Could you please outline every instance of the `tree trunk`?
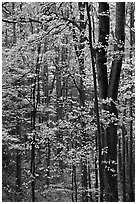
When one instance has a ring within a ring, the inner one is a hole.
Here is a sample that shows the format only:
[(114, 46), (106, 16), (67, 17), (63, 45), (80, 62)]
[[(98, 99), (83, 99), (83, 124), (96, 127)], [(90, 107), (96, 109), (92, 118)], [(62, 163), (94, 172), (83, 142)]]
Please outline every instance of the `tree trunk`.
[(88, 3), (86, 3), (87, 14), (88, 18), (89, 26), (89, 43), (91, 58), (92, 69), (93, 75), (94, 90), (95, 104), (95, 109), (97, 124), (97, 132), (98, 152), (99, 168), (100, 187), (100, 202), (104, 201), (103, 200), (104, 183), (104, 177), (102, 161), (103, 161), (102, 153), (101, 140), (101, 131), (100, 126), (99, 109), (98, 105), (97, 88), (96, 75), (94, 53), (92, 43), (92, 28), (91, 23), (90, 12)]
[[(85, 106), (85, 96), (84, 83), (85, 75), (84, 58), (84, 47), (85, 37), (84, 39), (85, 31), (84, 13), (85, 7), (85, 3), (81, 2), (78, 3), (78, 4), (80, 16), (80, 25), (81, 29), (80, 36), (80, 40), (79, 42), (80, 44), (78, 48), (78, 60), (79, 64), (80, 80), (80, 84), (79, 88), (80, 92), (79, 91), (80, 105), (82, 111)], [(82, 202), (86, 202), (88, 201), (87, 188), (87, 161), (86, 156), (82, 156), (81, 161), (81, 169), (82, 187)], [(82, 129), (81, 135), (82, 133), (82, 148), (85, 147), (86, 143), (86, 134), (84, 128), (85, 130), (85, 125), (83, 121), (81, 121), (81, 125), (83, 130)]]
[[(12, 44), (14, 45), (16, 42), (16, 23), (13, 23), (13, 37)], [(15, 11), (14, 12), (15, 8), (15, 2), (12, 2), (12, 9), (13, 15)], [(13, 19), (14, 21), (14, 18)]]
[(31, 118), (32, 122), (33, 134), (32, 140), (31, 151), (31, 187), (32, 193), (31, 198), (32, 196), (32, 202), (35, 202), (35, 129), (36, 115), (36, 111), (35, 108), (32, 112), (32, 117), (31, 115), (32, 119)]
[(124, 125), (122, 127), (122, 164), (123, 162), (122, 168), (123, 166), (122, 171), (123, 171), (122, 174), (122, 178), (123, 186), (122, 184), (123, 190), (122, 188), (123, 194), (123, 200), (121, 201), (126, 202), (126, 179), (125, 164), (125, 137), (126, 133), (125, 135), (126, 131)]
[(21, 190), (22, 192), (21, 187), (22, 184), (21, 179), (21, 151), (19, 150), (17, 150), (16, 155), (16, 169), (17, 173), (16, 176), (16, 202), (21, 202)]
[[(133, 177), (134, 179), (133, 165), (134, 161), (133, 156), (133, 151), (132, 153), (133, 149), (133, 119), (131, 119), (130, 124), (130, 130), (129, 147), (129, 200), (130, 202), (134, 202), (135, 201), (134, 194), (134, 190)], [(133, 4), (135, 3), (130, 3), (131, 6), (130, 11), (130, 47), (131, 45), (130, 57), (131, 63), (130, 61), (131, 67), (133, 67), (132, 60), (133, 55), (132, 54), (132, 50), (134, 43), (134, 34), (132, 30), (132, 29), (134, 26), (134, 6)], [(133, 113), (133, 110), (132, 105), (133, 107), (132, 96), (129, 103), (130, 103), (129, 117), (132, 118), (133, 116), (132, 111)], [(131, 86), (131, 93), (133, 93), (133, 89)], [(132, 71), (130, 71), (130, 75), (132, 76)]]
[[(112, 65), (111, 73), (110, 78), (109, 84), (108, 86), (107, 67), (105, 64), (107, 62), (106, 53), (106, 46), (108, 45), (107, 40), (107, 36), (109, 33), (109, 7), (108, 3), (99, 3), (99, 10), (100, 14), (99, 21), (99, 41), (102, 46), (97, 49), (97, 53), (96, 57), (97, 61), (98, 76), (99, 86), (99, 96), (101, 99), (112, 98), (115, 102), (117, 99), (118, 88), (121, 69), (122, 63), (122, 59), (123, 53), (121, 53), (124, 49), (124, 43), (125, 37), (124, 32), (125, 18), (125, 3), (116, 3), (116, 35), (117, 43), (115, 46), (115, 51), (120, 54), (114, 55), (114, 59)], [(100, 154), (99, 165), (100, 163), (99, 169), (102, 164), (101, 162), (105, 159), (106, 164), (104, 169), (100, 170), (100, 176), (104, 171), (105, 184), (105, 201), (118, 201), (117, 173), (117, 128), (113, 121), (109, 126), (104, 133), (104, 140), (105, 142), (104, 147), (108, 147), (108, 150), (103, 159)], [(92, 44), (92, 35), (90, 31), (91, 27), (90, 17), (89, 12), (88, 3), (87, 6), (87, 11), (89, 23), (89, 37), (91, 50), (92, 68), (94, 64)], [(109, 110), (110, 114), (114, 114), (117, 118), (117, 110), (114, 103), (111, 101), (111, 106), (105, 107)], [(99, 140), (99, 146), (101, 146), (101, 140)], [(102, 181), (102, 185), (100, 182), (100, 187), (104, 185)], [(100, 131), (100, 127), (98, 127), (99, 133)], [(101, 189), (101, 193), (103, 193), (103, 189)], [(103, 197), (100, 197), (101, 201), (102, 201)], [(101, 182), (101, 177), (99, 181)], [(120, 46), (117, 45), (120, 44)], [(103, 138), (103, 132), (102, 135)], [(99, 114), (98, 115), (99, 118)]]
[(91, 186), (91, 181), (90, 168), (90, 164), (88, 164), (88, 177), (89, 191), (89, 196), (90, 202), (93, 202), (92, 194), (91, 189), (92, 189)]
[(36, 134), (36, 116), (37, 110), (38, 98), (36, 94), (36, 87), (39, 76), (40, 66), (39, 61), (39, 57), (41, 49), (41, 45), (39, 43), (38, 48), (38, 53), (36, 65), (36, 70), (35, 72), (36, 76), (34, 78), (33, 83), (32, 98), (33, 110), (31, 112), (31, 123), (33, 135), (32, 137), (31, 154), (31, 181), (32, 193), (31, 197), (32, 195), (32, 202), (35, 202), (35, 150)]
[[(124, 48), (125, 38), (125, 29), (124, 31), (125, 25), (125, 3), (116, 3), (116, 31), (115, 31), (117, 43), (115, 45), (114, 50), (117, 54), (114, 54), (114, 59), (112, 63), (112, 67), (111, 71), (109, 84), (108, 89), (108, 98), (111, 98), (113, 101), (111, 101), (111, 106), (108, 106), (108, 109), (111, 115), (113, 113), (117, 118), (118, 116), (117, 109), (114, 103), (114, 101), (117, 101), (118, 88), (122, 64), (122, 60)], [(107, 129), (107, 139), (108, 153), (106, 174), (108, 185), (106, 201), (112, 202), (113, 201), (118, 201), (118, 196), (117, 175), (117, 125), (115, 125), (115, 122), (111, 122), (108, 128)]]
[[(62, 120), (63, 109), (62, 108), (62, 90), (61, 92), (62, 88), (61, 83), (62, 78), (61, 77), (61, 69), (59, 65), (60, 55), (60, 50), (58, 46), (56, 49), (56, 57), (55, 61), (56, 65), (56, 86), (57, 102), (57, 109), (56, 107), (57, 115), (57, 121), (58, 123), (61, 119)], [(61, 173), (63, 173), (63, 162), (61, 154), (62, 150), (62, 147), (58, 146), (60, 147), (57, 147), (57, 152), (59, 163), (59, 165)], [(62, 134), (59, 129), (57, 133), (57, 140), (61, 146), (62, 142)]]
[(96, 135), (95, 142), (96, 148), (95, 152), (96, 150), (95, 155), (95, 187), (96, 191), (95, 196), (95, 201), (98, 202), (98, 163), (97, 165), (98, 161), (97, 152), (98, 148), (98, 144), (97, 139), (98, 141), (97, 133)]

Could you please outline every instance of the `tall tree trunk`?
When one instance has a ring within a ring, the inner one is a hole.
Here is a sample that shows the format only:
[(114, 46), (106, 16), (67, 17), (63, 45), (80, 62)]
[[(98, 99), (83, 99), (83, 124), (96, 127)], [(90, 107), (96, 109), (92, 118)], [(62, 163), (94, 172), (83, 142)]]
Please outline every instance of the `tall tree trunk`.
[[(134, 185), (133, 180), (134, 176), (133, 167), (133, 151), (132, 153), (133, 149), (133, 121), (131, 118), (130, 125), (130, 130), (129, 147), (129, 196), (130, 202), (134, 202), (135, 201), (134, 194)], [(134, 3), (130, 3), (131, 8), (130, 9), (130, 44), (131, 48), (130, 55), (130, 61), (131, 67), (133, 67), (132, 58), (133, 56), (132, 51), (134, 43), (134, 34), (132, 30), (132, 29), (134, 26)], [(132, 96), (129, 103), (130, 103), (129, 117), (132, 118), (133, 116), (132, 112), (133, 110), (132, 105), (133, 107)], [(132, 76), (132, 69), (130, 72), (131, 78)], [(131, 94), (133, 91), (133, 87), (131, 87)]]
[(87, 14), (88, 18), (89, 26), (88, 31), (89, 29), (89, 44), (91, 57), (91, 61), (93, 76), (94, 89), (95, 105), (95, 109), (97, 124), (97, 132), (98, 152), (99, 168), (100, 187), (100, 202), (104, 201), (103, 200), (104, 183), (104, 177), (102, 161), (103, 160), (102, 155), (101, 138), (101, 130), (100, 125), (99, 110), (98, 103), (97, 90), (97, 86), (96, 75), (94, 54), (92, 42), (93, 38), (92, 40), (92, 28), (91, 23), (90, 12), (88, 3), (86, 3)]
[[(122, 60), (124, 48), (125, 38), (125, 3), (121, 2), (120, 3), (116, 3), (116, 28), (115, 32), (116, 38), (117, 41), (115, 45), (114, 50), (116, 54), (114, 54), (114, 59), (112, 63), (112, 65), (108, 89), (108, 98), (110, 98), (114, 101), (111, 101), (111, 106), (108, 106), (108, 111), (109, 109), (110, 114), (114, 114), (117, 118), (118, 116), (117, 109), (114, 102), (117, 101), (118, 88), (122, 64)], [(108, 148), (107, 159), (107, 165), (106, 174), (108, 185), (106, 201), (118, 201), (118, 196), (117, 175), (117, 126), (114, 121), (109, 124), (109, 126), (107, 129), (107, 144)]]
[[(113, 102), (117, 100), (118, 87), (122, 63), (122, 58), (123, 54), (120, 54), (124, 49), (124, 43), (125, 37), (124, 32), (125, 18), (125, 3), (116, 3), (116, 35), (117, 43), (114, 48), (116, 53), (120, 53), (117, 55), (114, 55), (114, 59), (112, 65), (111, 73), (110, 78), (109, 84), (108, 86), (107, 67), (105, 64), (107, 62), (106, 53), (106, 49), (105, 49), (108, 44), (106, 39), (109, 32), (109, 7), (108, 3), (99, 3), (99, 10), (100, 14), (99, 19), (99, 41), (102, 46), (97, 49), (97, 57), (96, 55), (98, 72), (99, 88), (99, 95), (101, 99), (112, 98)], [(117, 173), (117, 128), (113, 121), (109, 126), (102, 135), (104, 135), (104, 142), (105, 142), (103, 146), (108, 148), (107, 154), (102, 159), (101, 154), (99, 160), (100, 168), (102, 164), (101, 162), (105, 159), (106, 164), (104, 170), (100, 171), (100, 175), (104, 173), (105, 183), (105, 201), (118, 201)], [(102, 106), (102, 108), (108, 109), (111, 115), (113, 113), (117, 118), (117, 110), (114, 103), (111, 101), (111, 106), (106, 107)], [(89, 36), (91, 50), (92, 68), (94, 64), (92, 44), (91, 37), (92, 35), (89, 31)], [(89, 13), (89, 9), (87, 5), (89, 25), (89, 30), (90, 31), (91, 27), (90, 17)], [(103, 188), (104, 188), (104, 183), (100, 184)], [(101, 201), (104, 198), (100, 197)], [(101, 194), (103, 190), (102, 188), (101, 188)], [(100, 132), (100, 127), (98, 129)], [(101, 144), (99, 142), (99, 147)], [(99, 181), (101, 182), (101, 177)]]
[(36, 92), (36, 88), (39, 76), (40, 68), (39, 57), (41, 50), (41, 44), (39, 44), (38, 47), (38, 54), (36, 64), (36, 70), (35, 72), (36, 76), (34, 78), (33, 83), (32, 98), (33, 110), (31, 112), (31, 123), (33, 135), (32, 137), (31, 154), (31, 184), (32, 190), (31, 188), (32, 192), (31, 196), (32, 198), (32, 202), (35, 202), (35, 150), (36, 134), (36, 117), (38, 101), (38, 96), (37, 98), (38, 94)]
[[(44, 84), (43, 85), (44, 89), (43, 87), (44, 95), (44, 101), (43, 101), (46, 107), (48, 108), (49, 106), (50, 101), (49, 92), (49, 73), (47, 61), (45, 60), (44, 68), (43, 73), (44, 77), (43, 80)], [(50, 164), (51, 160), (50, 162), (51, 150), (50, 139), (48, 136), (47, 141), (47, 161), (46, 176), (47, 174), (46, 181), (47, 187), (49, 187), (50, 183)], [(49, 113), (47, 110), (46, 114), (43, 114), (45, 115), (41, 117), (45, 120), (46, 120), (47, 127), (49, 126), (48, 122), (49, 118)], [(45, 36), (44, 45), (44, 53), (48, 52), (47, 51), (47, 39)]]
[[(85, 94), (84, 85), (85, 75), (84, 58), (84, 47), (85, 37), (84, 39), (85, 31), (85, 23), (84, 19), (85, 3), (83, 2), (79, 2), (78, 4), (80, 16), (80, 26), (81, 30), (80, 35), (80, 40), (79, 42), (80, 44), (78, 48), (78, 60), (79, 64), (80, 80), (80, 84), (79, 88), (80, 92), (79, 93), (80, 103), (81, 111), (83, 111), (83, 109), (85, 106)], [(82, 202), (88, 202), (87, 187), (88, 187), (87, 172), (87, 161), (86, 156), (82, 156), (81, 161), (81, 169), (82, 187)], [(82, 148), (84, 148), (86, 144), (86, 134), (84, 128), (85, 130), (85, 125), (83, 121), (81, 121), (82, 130), (81, 135), (82, 133)]]
[[(101, 99), (105, 99), (107, 98), (108, 82), (107, 69), (107, 65), (105, 64), (107, 61), (106, 53), (107, 53), (106, 49), (108, 45), (108, 41), (109, 31), (109, 4), (104, 2), (102, 3), (103, 2), (99, 3), (99, 35), (98, 40), (100, 45), (101, 43), (101, 48), (97, 48), (97, 52), (96, 57), (98, 77), (99, 91), (99, 98)], [(100, 200), (103, 201), (103, 195), (104, 189), (106, 193), (107, 191), (107, 179), (105, 173), (106, 170), (105, 167), (104, 163), (106, 159), (106, 155), (105, 152), (102, 156), (102, 169), (103, 173), (102, 178), (103, 176), (101, 184), (100, 182), (101, 188), (101, 194)], [(101, 137), (101, 147), (103, 151), (106, 147), (107, 149), (107, 144), (105, 136), (105, 133), (103, 125), (100, 126), (102, 126), (101, 129), (102, 130)], [(102, 110), (107, 108), (106, 107), (106, 106), (102, 104)]]
[[(61, 69), (59, 65), (60, 55), (60, 49), (58, 46), (56, 49), (56, 57), (55, 61), (56, 65), (56, 87), (57, 103), (57, 109), (56, 107), (57, 115), (57, 123), (61, 120), (62, 120), (63, 109), (62, 108), (62, 90), (61, 92), (62, 88), (61, 81), (62, 80), (61, 75)], [(57, 151), (59, 163), (59, 165), (61, 173), (63, 173), (63, 162), (61, 154), (62, 150), (62, 147), (58, 146), (60, 147), (57, 147)], [(59, 143), (60, 145), (62, 142), (62, 134), (59, 129), (57, 133), (57, 140)]]

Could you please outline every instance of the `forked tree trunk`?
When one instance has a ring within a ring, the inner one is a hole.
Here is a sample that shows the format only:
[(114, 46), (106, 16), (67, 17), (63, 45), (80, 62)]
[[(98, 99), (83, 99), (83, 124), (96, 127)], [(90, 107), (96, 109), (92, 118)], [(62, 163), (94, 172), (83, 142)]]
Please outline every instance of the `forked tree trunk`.
[[(122, 64), (123, 53), (124, 49), (125, 37), (125, 3), (117, 2), (116, 5), (116, 27), (115, 31), (116, 39), (116, 43), (114, 49), (115, 53), (114, 55), (114, 59), (112, 63), (112, 65), (109, 83), (108, 90), (108, 98), (110, 98), (114, 101), (111, 102), (111, 106), (108, 106), (108, 110), (109, 110), (111, 115), (113, 113), (117, 118), (118, 116), (117, 109), (114, 103), (117, 99), (119, 82)], [(117, 175), (117, 125), (115, 125), (115, 122), (111, 122), (108, 128), (107, 129), (107, 140), (108, 152), (107, 169), (106, 174), (108, 185), (108, 194), (106, 198), (106, 201), (112, 202), (113, 201), (118, 201), (118, 196)]]
[[(112, 98), (111, 106), (105, 107), (109, 110), (110, 114), (113, 113), (117, 118), (117, 110), (115, 104), (112, 102), (117, 100), (118, 89), (121, 69), (122, 63), (122, 59), (124, 47), (125, 35), (124, 31), (125, 21), (125, 3), (116, 3), (116, 30), (115, 32), (117, 41), (114, 49), (115, 49), (116, 54), (114, 54), (114, 59), (113, 61), (109, 83), (108, 85), (107, 66), (104, 64), (107, 62), (106, 53), (107, 40), (106, 39), (109, 32), (109, 7), (108, 3), (99, 3), (99, 13), (100, 11), (99, 20), (99, 41), (102, 46), (97, 49), (97, 66), (98, 70), (99, 90), (99, 95), (101, 99)], [(108, 148), (107, 155), (106, 153), (104, 159), (103, 159), (100, 154), (99, 163), (100, 164), (99, 168), (102, 167), (102, 161), (105, 159), (105, 168), (102, 172), (100, 168), (100, 176), (104, 171), (105, 185), (105, 201), (118, 201), (118, 197), (117, 176), (117, 126), (112, 121), (104, 133), (104, 139), (105, 143), (103, 146)], [(94, 69), (94, 63), (92, 45), (92, 35), (90, 29), (91, 29), (91, 25), (88, 5), (87, 3), (87, 11), (89, 23), (89, 38), (90, 46), (93, 71), (93, 77), (95, 72)], [(98, 120), (97, 125), (99, 122), (99, 113), (97, 118)], [(98, 124), (98, 130), (100, 133), (100, 128)], [(99, 141), (99, 146), (101, 146), (100, 139)], [(104, 198), (100, 197), (101, 201)], [(99, 185), (102, 187), (103, 183)], [(103, 189), (101, 189), (102, 194)], [(97, 96), (97, 94), (94, 95)], [(101, 147), (98, 148), (101, 149)], [(101, 177), (100, 180), (101, 183)]]

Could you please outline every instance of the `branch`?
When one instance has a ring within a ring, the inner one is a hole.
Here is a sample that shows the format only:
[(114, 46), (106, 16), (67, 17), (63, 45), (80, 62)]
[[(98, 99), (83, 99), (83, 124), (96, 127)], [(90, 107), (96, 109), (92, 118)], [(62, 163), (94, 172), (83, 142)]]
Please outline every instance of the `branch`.
[(69, 76), (72, 78), (73, 82), (75, 85), (79, 93), (81, 93), (81, 91), (77, 84), (75, 79), (73, 75), (72, 76), (70, 72), (69, 75)]
[(62, 18), (61, 19), (69, 22), (70, 23), (71, 23), (77, 27), (81, 32), (82, 30), (82, 29), (77, 23), (75, 20), (67, 18), (67, 17), (62, 16)]
[(67, 21), (72, 24), (76, 26), (81, 32), (82, 30), (82, 29), (74, 19), (71, 19), (62, 15), (62, 16), (56, 13), (56, 12), (52, 12), (48, 14), (55, 14), (56, 16), (57, 17), (61, 19), (62, 20)]
[(3, 22), (12, 23), (16, 23), (14, 24), (19, 23), (25, 23), (34, 22), (42, 24), (42, 21), (41, 21), (34, 19), (29, 18), (28, 22), (27, 20), (23, 20), (15, 21), (17, 20), (13, 21), (15, 20), (2, 19)]
[[(58, 25), (50, 29), (46, 34), (47, 35), (53, 30), (59, 28), (59, 27), (64, 25), (65, 24), (62, 24)], [(60, 32), (66, 28), (66, 26), (62, 29), (61, 30)]]

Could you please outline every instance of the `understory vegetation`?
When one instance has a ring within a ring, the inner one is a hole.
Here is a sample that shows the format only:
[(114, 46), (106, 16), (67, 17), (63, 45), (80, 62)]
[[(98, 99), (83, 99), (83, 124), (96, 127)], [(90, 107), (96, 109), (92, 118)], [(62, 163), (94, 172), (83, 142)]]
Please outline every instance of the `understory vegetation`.
[(135, 81), (135, 39), (134, 18), (135, 2), (115, 2), (111, 3), (101, 2), (2, 2), (2, 109), (2, 194), (3, 202), (135, 202)]

